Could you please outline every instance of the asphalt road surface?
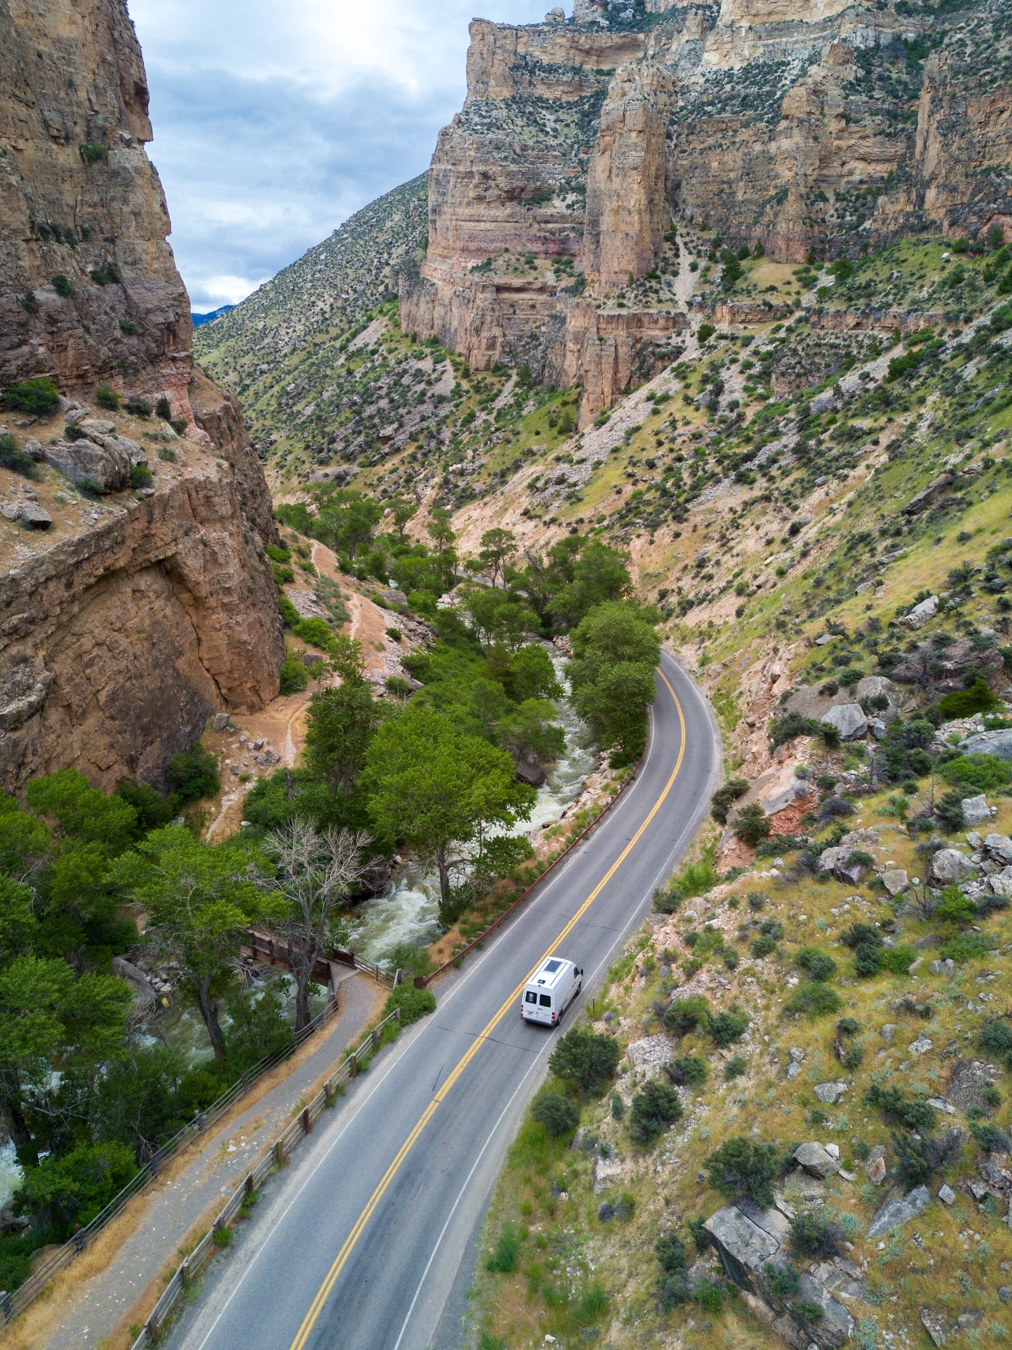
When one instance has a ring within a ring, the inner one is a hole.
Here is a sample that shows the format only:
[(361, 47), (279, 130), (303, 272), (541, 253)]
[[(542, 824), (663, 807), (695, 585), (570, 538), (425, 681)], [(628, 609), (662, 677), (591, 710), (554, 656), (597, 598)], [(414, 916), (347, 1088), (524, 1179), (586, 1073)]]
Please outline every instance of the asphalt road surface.
[(583, 993), (565, 1015), (564, 1026), (572, 1025), (624, 939), (648, 909), (651, 893), (670, 871), (706, 809), (720, 761), (719, 739), (705, 702), (676, 664), (665, 655), (658, 677), (647, 754), (639, 776), (610, 813), (454, 980), (436, 987), (438, 1010), (400, 1036), (298, 1152), (275, 1196), (257, 1206), (255, 1222), (205, 1287), (198, 1307), (186, 1315), (171, 1341), (191, 1350), (448, 1350), (458, 1344), (478, 1235), (498, 1170), (528, 1101), (544, 1076), (557, 1032), (519, 1019), (519, 996), (525, 980), (549, 953), (558, 952), (585, 969)]

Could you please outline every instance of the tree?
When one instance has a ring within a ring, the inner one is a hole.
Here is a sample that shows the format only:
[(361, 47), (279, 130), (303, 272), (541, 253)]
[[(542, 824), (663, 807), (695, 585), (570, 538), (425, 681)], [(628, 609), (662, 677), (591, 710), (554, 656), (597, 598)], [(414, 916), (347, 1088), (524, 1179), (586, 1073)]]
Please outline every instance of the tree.
[(457, 537), (452, 525), (449, 514), (444, 508), (436, 508), (432, 511), (426, 527), (437, 548), (441, 569), (444, 590), (450, 590), (454, 586), (457, 555), (454, 546)]
[(264, 890), (280, 893), (289, 902), (288, 914), (271, 926), (289, 946), (296, 987), (296, 1032), (302, 1030), (310, 1021), (308, 992), (317, 960), (331, 944), (331, 923), (337, 906), (353, 892), (371, 866), (363, 857), (371, 839), (364, 833), (332, 829), (320, 832), (309, 822), (296, 816), (289, 824), (267, 835), (264, 845), (276, 866), (263, 877)]
[(27, 1210), (44, 1216), (49, 1225), (65, 1232), (75, 1220), (85, 1226), (93, 1220), (138, 1171), (134, 1155), (130, 1148), (119, 1142), (88, 1143), (83, 1141), (63, 1155), (47, 1157), (40, 1165), (27, 1171), (23, 1183), (16, 1193), (15, 1209), (21, 1214)]
[(642, 750), (646, 729), (646, 709), (655, 696), (654, 669), (660, 657), (660, 643), (648, 614), (627, 603), (609, 602), (598, 606), (586, 616), (572, 634), (574, 656), (569, 671), (576, 709), (591, 725), (603, 746), (617, 746), (623, 762), (630, 762)]
[(379, 502), (364, 496), (356, 490), (336, 487), (332, 484), (316, 484), (313, 492), (320, 512), (313, 528), (315, 536), (353, 559), (358, 551), (371, 542), (375, 527), (385, 509)]
[(681, 1118), (683, 1111), (677, 1088), (654, 1077), (644, 1084), (641, 1092), (634, 1095), (631, 1103), (629, 1135), (635, 1141), (645, 1143), (655, 1138), (669, 1126)]
[(57, 833), (62, 836), (71, 835), (85, 841), (101, 843), (112, 853), (120, 852), (132, 843), (136, 816), (134, 809), (118, 795), (108, 797), (98, 789), (92, 788), (83, 774), (67, 769), (51, 775), (31, 780), (26, 787), (26, 799), (34, 812), (55, 820)]
[(588, 1032), (575, 1028), (559, 1040), (549, 1060), (551, 1071), (558, 1079), (572, 1081), (582, 1092), (590, 1092), (604, 1084), (613, 1077), (622, 1053), (618, 1042), (611, 1036)]
[(742, 1136), (733, 1136), (710, 1155), (705, 1165), (712, 1186), (730, 1200), (747, 1199), (764, 1208), (774, 1203), (772, 1184), (779, 1171), (780, 1155), (776, 1145)]
[(125, 984), (113, 977), (90, 973), (78, 978), (67, 962), (26, 955), (16, 957), (0, 971), (0, 1112), (22, 1163), (36, 1163), (39, 1150), (29, 1120), (33, 1101), (50, 1090), (57, 1066), (64, 1072), (86, 1065), (95, 1065), (123, 1050), (129, 992)]
[(563, 628), (568, 629), (579, 623), (593, 608), (607, 603), (620, 601), (632, 593), (633, 585), (628, 569), (629, 556), (596, 541), (584, 545), (568, 567), (559, 558), (558, 567), (564, 576), (567, 570), (571, 572), (571, 579), (554, 593), (547, 606), (548, 611)]
[(116, 877), (137, 906), (150, 914), (144, 937), (162, 958), (174, 961), (194, 998), (207, 1029), (215, 1058), (225, 1059), (225, 1042), (219, 1019), (216, 989), (236, 958), (243, 934), (256, 924), (269, 925), (285, 917), (289, 901), (277, 890), (266, 892), (260, 882), (270, 866), (265, 858), (230, 841), (215, 846), (199, 842), (183, 827), (170, 827), (154, 832), (138, 845), (138, 851), (117, 860)]
[(516, 556), (518, 545), (513, 532), (503, 528), (494, 528), (485, 532), (481, 538), (481, 545), (478, 557), (480, 561), (490, 575), (494, 586), (497, 581), (506, 563)]
[(378, 831), (385, 837), (400, 839), (437, 863), (443, 904), (450, 902), (450, 873), (467, 861), (464, 846), (493, 824), (509, 827), (529, 817), (536, 795), (533, 788), (513, 783), (514, 767), (510, 756), (479, 737), (462, 733), (448, 715), (410, 706), (383, 723), (367, 751), (365, 777), (370, 795), (368, 810)]
[(417, 513), (418, 503), (410, 499), (396, 498), (389, 504), (389, 508), (392, 512), (397, 541), (402, 545), (407, 544), (407, 535), (405, 529), (406, 523)]
[(497, 743), (511, 754), (516, 765), (523, 760), (533, 760), (541, 763), (558, 759), (565, 747), (565, 731), (557, 721), (557, 711), (551, 703), (540, 699), (527, 699), (505, 718), (496, 729), (495, 738)]
[(505, 687), (512, 698), (519, 703), (532, 699), (560, 699), (563, 695), (562, 687), (557, 679), (551, 658), (543, 646), (528, 642), (511, 653), (508, 659)]
[(354, 790), (365, 762), (366, 753), (381, 720), (382, 708), (373, 697), (371, 685), (363, 677), (345, 679), (340, 686), (326, 688), (311, 695), (307, 715), (305, 746), (305, 764), (311, 775), (327, 783), (333, 796), (347, 798)]

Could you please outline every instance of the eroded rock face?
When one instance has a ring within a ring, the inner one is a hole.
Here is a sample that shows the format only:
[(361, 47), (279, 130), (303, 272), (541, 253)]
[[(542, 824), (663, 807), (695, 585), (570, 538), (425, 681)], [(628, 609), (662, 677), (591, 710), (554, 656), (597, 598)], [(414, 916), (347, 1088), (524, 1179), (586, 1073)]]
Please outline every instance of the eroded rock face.
[[(167, 760), (201, 732), (209, 714), (221, 709), (258, 708), (276, 694), (284, 646), (273, 578), (263, 548), (276, 540), (269, 495), (237, 405), (190, 365), (190, 303), (166, 240), (169, 222), (162, 189), (143, 147), (151, 139), (146, 72), (123, 0), (75, 0), (74, 5), (13, 5), (0, 0), (0, 385), (45, 374), (66, 397), (91, 398), (101, 384), (151, 403), (162, 396), (188, 425), (188, 442), (172, 477), (162, 474), (156, 488), (119, 497), (145, 453), (107, 417), (64, 404), (65, 420), (82, 438), (61, 440), (59, 423), (25, 445), (30, 455), (79, 485), (88, 480), (107, 500), (77, 532), (49, 528), (36, 537), (42, 546), (15, 552), (0, 568), (0, 790), (18, 791), (30, 776), (72, 766), (106, 789), (127, 775), (158, 783)], [(49, 514), (29, 501), (17, 504), (21, 520), (50, 526)], [(59, 295), (52, 278), (63, 275), (70, 293)], [(22, 303), (29, 290), (34, 292), (38, 312)]]
[[(440, 135), (429, 178), (430, 230), (426, 261), (401, 273), (401, 308), (405, 329), (439, 337), (481, 371), (499, 363), (529, 361), (539, 377), (584, 385), (581, 426), (627, 387), (633, 371), (648, 376), (661, 362), (657, 326), (679, 306), (640, 300), (605, 309), (607, 299), (656, 265), (660, 241), (672, 218), (714, 230), (735, 250), (760, 244), (777, 260), (801, 262), (814, 244), (834, 255), (856, 248), (845, 202), (857, 183), (876, 187), (860, 237), (873, 244), (925, 227), (977, 237), (998, 220), (1009, 234), (1010, 202), (984, 168), (1007, 163), (1011, 153), (1007, 90), (997, 70), (969, 79), (970, 64), (989, 65), (979, 43), (964, 57), (936, 49), (918, 68), (895, 111), (886, 115), (878, 88), (865, 85), (862, 56), (940, 30), (933, 16), (915, 17), (840, 0), (732, 0), (706, 8), (648, 0), (653, 26), (629, 25), (634, 8), (599, 0), (578, 0), (573, 22), (512, 26), (477, 20), (472, 24), (465, 108)], [(579, 304), (581, 262), (587, 288), (580, 304), (617, 325), (630, 352), (598, 352), (596, 324)], [(745, 313), (733, 299), (720, 308), (719, 322), (769, 322), (769, 310)], [(884, 322), (885, 315), (843, 318), (830, 312), (810, 316), (813, 327)], [(948, 484), (934, 484), (906, 509), (915, 513)], [(536, 260), (525, 268), (500, 266), (506, 252)], [(557, 259), (575, 260), (576, 275), (545, 266)], [(986, 18), (998, 18), (1001, 6), (976, 0)], [(900, 114), (917, 105), (916, 129)]]

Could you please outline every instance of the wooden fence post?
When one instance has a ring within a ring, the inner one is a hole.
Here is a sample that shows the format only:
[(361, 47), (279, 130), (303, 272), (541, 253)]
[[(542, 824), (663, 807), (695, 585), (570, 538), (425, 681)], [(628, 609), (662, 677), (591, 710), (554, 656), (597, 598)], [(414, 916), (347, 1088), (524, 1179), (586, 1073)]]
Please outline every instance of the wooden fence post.
[(252, 1195), (254, 1189), (254, 1185), (252, 1173), (247, 1173), (244, 1184), (246, 1197)]
[(190, 1256), (184, 1258), (180, 1268), (181, 1270), (182, 1281), (184, 1289), (188, 1287), (191, 1279), (190, 1266)]
[(380, 1035), (380, 1029), (377, 1027), (372, 1029), (371, 1034), (371, 1042), (374, 1050), (379, 1049)]
[(350, 1077), (353, 1078), (357, 1077), (358, 1071), (358, 1062), (356, 1053), (352, 1053), (349, 1057)]
[(284, 1144), (283, 1139), (279, 1138), (275, 1147), (277, 1166), (280, 1168), (284, 1166)]
[(308, 1106), (303, 1109), (301, 1117), (304, 1134), (308, 1134), (311, 1129), (310, 1115)]
[(324, 1083), (324, 1092), (325, 1100), (328, 1106), (334, 1101), (334, 1090), (332, 1085), (329, 1080)]

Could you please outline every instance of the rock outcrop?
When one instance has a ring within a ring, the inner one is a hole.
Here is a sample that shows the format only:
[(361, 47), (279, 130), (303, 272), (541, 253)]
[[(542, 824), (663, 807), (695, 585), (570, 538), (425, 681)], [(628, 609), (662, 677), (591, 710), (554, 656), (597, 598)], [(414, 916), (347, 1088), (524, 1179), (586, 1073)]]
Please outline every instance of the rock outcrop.
[[(832, 256), (928, 227), (975, 238), (997, 225), (1012, 236), (1012, 206), (1007, 177), (986, 169), (1012, 161), (1011, 91), (990, 55), (1001, 12), (996, 0), (979, 0), (957, 15), (897, 14), (870, 3), (739, 0), (707, 8), (650, 0), (645, 13), (605, 0), (579, 0), (572, 20), (519, 27), (473, 21), (465, 108), (440, 135), (429, 177), (429, 244), (424, 262), (401, 273), (400, 296), (405, 327), (455, 348), (477, 369), (527, 360), (544, 379), (584, 384), (583, 425), (627, 386), (634, 370), (649, 376), (659, 353), (642, 355), (665, 308), (631, 300), (603, 311), (629, 354), (598, 353), (586, 306), (599, 314), (610, 297), (657, 266), (663, 237), (674, 221), (710, 228), (735, 249), (761, 247), (776, 260), (801, 262), (813, 247)], [(573, 259), (576, 272), (556, 264)]]
[[(190, 304), (167, 241), (169, 220), (160, 183), (143, 147), (151, 139), (146, 78), (138, 43), (123, 0), (82, 0), (71, 7), (0, 2), (0, 393), (21, 380), (47, 376), (64, 396), (59, 419), (12, 418), (6, 427), (44, 469), (36, 501), (11, 501), (0, 525), (0, 788), (16, 792), (31, 775), (73, 766), (106, 788), (126, 774), (157, 783), (168, 759), (201, 732), (208, 715), (220, 709), (258, 708), (276, 694), (284, 647), (273, 576), (263, 548), (275, 539), (269, 494), (236, 404), (192, 366)], [(122, 433), (116, 413), (93, 416), (68, 400), (90, 400), (101, 385), (139, 404), (165, 400), (186, 437), (156, 463), (153, 484), (133, 493), (130, 472), (150, 463), (142, 432)], [(17, 499), (21, 480), (3, 469), (1, 495)], [(48, 529), (24, 538), (33, 512), (48, 520)], [(72, 489), (106, 493), (94, 507)]]

